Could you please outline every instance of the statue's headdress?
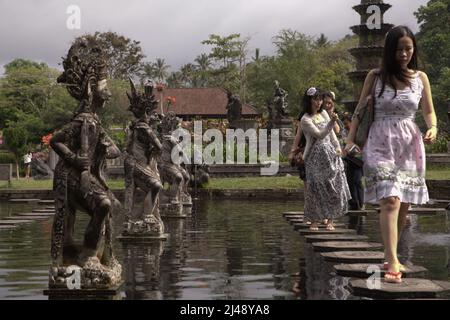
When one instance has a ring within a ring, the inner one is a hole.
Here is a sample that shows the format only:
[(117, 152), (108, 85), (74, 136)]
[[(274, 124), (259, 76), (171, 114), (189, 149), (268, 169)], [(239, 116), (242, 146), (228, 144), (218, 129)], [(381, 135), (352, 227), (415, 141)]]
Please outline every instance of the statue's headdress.
[(137, 90), (133, 82), (129, 77), (130, 86), (131, 90), (131, 94), (127, 93), (128, 98), (130, 102), (129, 110), (132, 111), (135, 117), (139, 118), (146, 114), (150, 115), (151, 112), (157, 108), (158, 100), (155, 99), (155, 95), (153, 93), (153, 83), (147, 82), (144, 86), (144, 92), (140, 94)]
[(175, 130), (181, 125), (181, 119), (176, 116), (175, 112), (171, 111), (170, 111), (163, 117), (161, 125), (162, 133), (164, 135), (170, 134)]
[(107, 78), (107, 64), (105, 56), (99, 44), (96, 40), (83, 37), (78, 39), (74, 42), (69, 50), (66, 58), (63, 58), (63, 62), (64, 72), (58, 78), (56, 82), (66, 84), (68, 92), (76, 99), (80, 101), (86, 98), (86, 90), (90, 82), (94, 83)]

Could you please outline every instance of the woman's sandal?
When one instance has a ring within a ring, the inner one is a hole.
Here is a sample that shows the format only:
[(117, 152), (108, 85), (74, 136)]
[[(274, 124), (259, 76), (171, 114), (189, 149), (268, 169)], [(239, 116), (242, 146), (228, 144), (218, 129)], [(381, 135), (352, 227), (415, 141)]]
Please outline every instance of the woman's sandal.
[(385, 282), (392, 283), (401, 283), (402, 281), (402, 272), (393, 272), (387, 271), (386, 273), (385, 271), (384, 278)]
[(319, 229), (317, 223), (311, 223), (311, 226), (310, 224), (309, 230), (314, 231), (318, 231)]
[(335, 228), (332, 221), (328, 220), (327, 219), (326, 230), (331, 231), (335, 230)]
[[(406, 270), (405, 266), (404, 265), (399, 263), (399, 271), (401, 272), (405, 272)], [(383, 268), (384, 270), (388, 270), (389, 268), (389, 264), (388, 262), (384, 262), (383, 264)]]

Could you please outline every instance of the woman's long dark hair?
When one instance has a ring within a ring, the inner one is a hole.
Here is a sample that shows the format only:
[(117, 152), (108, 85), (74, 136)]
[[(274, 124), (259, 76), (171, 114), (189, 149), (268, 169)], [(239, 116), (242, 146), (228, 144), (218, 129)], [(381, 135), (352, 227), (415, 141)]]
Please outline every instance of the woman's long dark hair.
[(389, 83), (394, 89), (395, 93), (394, 98), (397, 94), (397, 89), (395, 85), (394, 78), (395, 78), (399, 81), (411, 86), (411, 75), (401, 68), (396, 59), (396, 55), (399, 39), (406, 36), (412, 39), (414, 48), (413, 54), (411, 60), (407, 66), (409, 69), (416, 70), (418, 69), (418, 52), (416, 38), (410, 29), (405, 26), (395, 26), (387, 34), (385, 40), (382, 60), (380, 72), (382, 83), (382, 88), (379, 97), (384, 93), (386, 83)]
[[(320, 89), (318, 88), (316, 88), (316, 93), (312, 96), (307, 95), (307, 93), (310, 87), (309, 88), (305, 90), (302, 100), (302, 106), (303, 108), (302, 113), (305, 114), (305, 113), (310, 114), (312, 113), (312, 102), (311, 104), (312, 99), (318, 97), (322, 97), (322, 93)], [(323, 109), (323, 105), (322, 105), (318, 112), (319, 114)]]

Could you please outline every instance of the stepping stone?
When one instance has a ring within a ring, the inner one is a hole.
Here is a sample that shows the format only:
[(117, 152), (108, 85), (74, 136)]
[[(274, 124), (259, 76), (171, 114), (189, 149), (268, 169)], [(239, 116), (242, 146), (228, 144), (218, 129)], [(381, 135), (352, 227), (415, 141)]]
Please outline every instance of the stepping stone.
[(31, 216), (12, 216), (8, 217), (8, 220), (40, 220), (49, 219), (49, 216), (38, 216), (35, 215)]
[(33, 209), (32, 212), (35, 213), (49, 213), (53, 212), (54, 214), (55, 210), (53, 209), (54, 210), (50, 209)]
[(362, 241), (367, 240), (370, 238), (368, 237), (363, 235), (343, 234), (323, 234), (319, 235), (311, 235), (305, 236), (306, 242), (311, 242), (330, 241)]
[(49, 206), (45, 207), (45, 209), (50, 210), (55, 210), (55, 206)]
[(0, 225), (0, 231), (5, 230), (12, 230), (16, 229), (16, 226), (14, 225)]
[(291, 211), (289, 212), (283, 212), (282, 215), (285, 216), (299, 215), (303, 216), (304, 214), (304, 212), (298, 211)]
[(300, 235), (321, 235), (330, 234), (328, 235), (335, 234), (356, 234), (356, 230), (350, 229), (343, 229), (337, 228), (334, 230), (327, 230), (324, 228), (317, 231), (309, 230), (309, 228), (305, 229), (299, 229), (298, 231)]
[(40, 201), (40, 199), (10, 199), (9, 202), (18, 203), (23, 203), (36, 202)]
[(54, 204), (55, 201), (53, 200), (41, 200), (37, 203), (40, 204)]
[(408, 278), (404, 279), (403, 278), (401, 283), (386, 283), (383, 278), (380, 282), (380, 288), (368, 288), (367, 280), (364, 279), (350, 280), (350, 286), (355, 296), (362, 296), (371, 298), (386, 299), (409, 298), (436, 298), (446, 294), (450, 293), (450, 282), (438, 281), (434, 281), (426, 279), (414, 278)]
[(29, 223), (34, 221), (31, 220), (0, 220), (0, 225), (14, 225), (24, 223)]
[(54, 216), (55, 214), (51, 212), (33, 212), (29, 213), (17, 213), (18, 216)]
[[(446, 212), (445, 208), (425, 208), (415, 207), (417, 208), (413, 208), (409, 209), (408, 213), (410, 214), (425, 215), (434, 215), (446, 213)], [(379, 213), (380, 210), (381, 209), (377, 209)]]
[[(310, 224), (302, 223), (294, 223), (294, 230), (307, 229), (311, 228), (310, 227)], [(335, 223), (333, 224), (336, 229), (340, 228), (344, 228), (347, 227), (347, 224), (341, 223)], [(326, 225), (322, 224), (319, 224), (318, 226), (319, 230), (324, 229), (326, 229)]]
[(54, 213), (46, 212), (27, 212), (23, 213), (19, 213), (16, 215), (23, 217), (44, 217), (48, 218), (53, 216), (55, 215)]
[(384, 246), (380, 243), (369, 242), (355, 241), (330, 241), (326, 242), (311, 243), (315, 251), (319, 252), (342, 251), (349, 251), (370, 250), (379, 249)]
[(303, 221), (304, 217), (303, 215), (287, 215), (289, 216), (285, 216), (285, 219), (289, 221), (292, 220), (298, 219), (302, 219)]
[(302, 218), (297, 218), (293, 219), (288, 219), (289, 223), (292, 224), (296, 224), (303, 223), (304, 219)]
[(384, 252), (374, 251), (339, 251), (337, 252), (331, 252), (321, 253), (321, 255), (325, 261), (337, 262), (348, 263), (382, 263), (384, 260)]
[[(369, 267), (375, 267), (375, 266), (379, 268), (380, 276), (384, 278), (385, 271), (382, 264), (372, 264), (363, 263), (359, 264), (340, 264), (333, 266), (337, 274), (341, 276), (348, 277), (363, 278), (367, 278), (374, 274), (373, 272), (367, 273)], [(403, 278), (420, 277), (425, 276), (428, 271), (427, 269), (421, 266), (410, 265), (410, 266), (405, 265), (405, 271), (401, 273), (403, 273)]]
[(367, 216), (367, 214), (375, 214), (379, 211), (375, 210), (349, 210), (346, 214), (346, 215), (351, 216)]

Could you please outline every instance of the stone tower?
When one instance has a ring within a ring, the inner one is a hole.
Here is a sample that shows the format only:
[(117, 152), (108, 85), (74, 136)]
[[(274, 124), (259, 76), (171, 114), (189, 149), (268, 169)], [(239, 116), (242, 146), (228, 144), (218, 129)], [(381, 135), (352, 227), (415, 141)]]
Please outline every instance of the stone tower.
[(383, 18), (384, 13), (392, 6), (382, 1), (384, 0), (361, 0), (361, 4), (354, 6), (353, 9), (361, 16), (360, 20), (360, 24), (350, 27), (353, 32), (359, 37), (359, 43), (358, 47), (350, 49), (350, 53), (356, 60), (356, 70), (348, 73), (349, 77), (353, 83), (354, 90), (353, 95), (353, 100), (345, 102), (347, 109), (353, 111), (359, 99), (362, 88), (366, 75), (371, 69), (379, 67), (381, 60), (385, 35), (394, 25), (384, 23)]

